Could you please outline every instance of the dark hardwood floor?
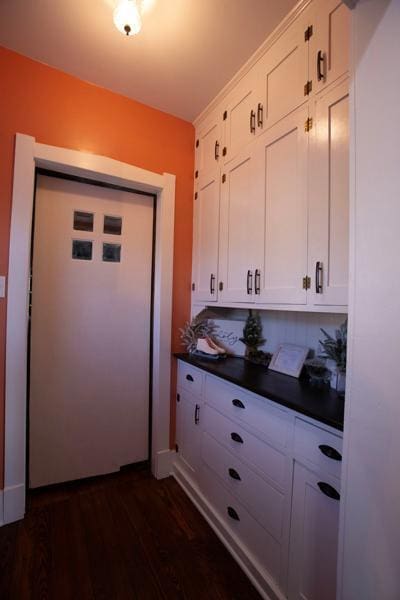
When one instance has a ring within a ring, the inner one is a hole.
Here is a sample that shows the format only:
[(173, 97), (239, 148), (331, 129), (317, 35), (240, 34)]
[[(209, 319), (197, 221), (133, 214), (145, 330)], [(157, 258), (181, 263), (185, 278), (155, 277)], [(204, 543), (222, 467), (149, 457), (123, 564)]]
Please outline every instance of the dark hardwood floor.
[(144, 600), (161, 599), (214, 600), (260, 600), (259, 595), (173, 478), (156, 481), (146, 468), (123, 470), (117, 474), (31, 492), (28, 499), (28, 508), (26, 520), (0, 528), (0, 600)]

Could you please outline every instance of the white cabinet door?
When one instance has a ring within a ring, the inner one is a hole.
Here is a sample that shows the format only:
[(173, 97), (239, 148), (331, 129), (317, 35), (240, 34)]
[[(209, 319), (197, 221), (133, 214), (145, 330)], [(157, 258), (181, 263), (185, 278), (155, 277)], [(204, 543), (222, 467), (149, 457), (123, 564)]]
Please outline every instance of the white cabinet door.
[(176, 433), (176, 437), (178, 448), (178, 456), (183, 462), (190, 475), (195, 478), (198, 472), (200, 464), (200, 452), (201, 432), (200, 428), (201, 408), (201, 401), (187, 392), (179, 388), (177, 398)]
[(303, 286), (303, 278), (307, 272), (307, 185), (309, 133), (304, 130), (308, 115), (308, 107), (302, 107), (278, 123), (259, 138), (255, 154), (256, 192), (257, 202), (264, 206), (264, 215), (257, 225), (265, 236), (264, 243), (259, 245), (260, 252), (257, 265), (256, 290), (256, 301), (268, 304), (306, 304), (307, 293)]
[(324, 87), (336, 80), (340, 76), (347, 73), (349, 68), (350, 11), (340, 0), (317, 0), (315, 7), (315, 17), (312, 36), (310, 42), (310, 77), (313, 81), (313, 89), (318, 92)]
[(257, 101), (256, 96), (256, 87), (257, 81), (255, 67), (240, 81), (227, 99), (226, 109), (223, 115), (225, 124), (224, 131), (224, 138), (223, 159), (225, 164), (234, 159), (241, 150), (255, 137), (258, 130), (256, 108)]
[(258, 74), (258, 92), (257, 97), (262, 107), (262, 128), (265, 130), (294, 110), (308, 99), (305, 94), (304, 87), (308, 80), (308, 44), (305, 40), (304, 33), (308, 23), (308, 15), (304, 12), (281, 36), (272, 46), (260, 60), (257, 66)]
[(194, 208), (193, 273), (193, 300), (212, 302), (217, 300), (218, 253), (219, 218), (220, 196), (220, 177), (218, 167), (200, 176), (195, 197)]
[(253, 165), (254, 159), (252, 149), (248, 147), (225, 167), (222, 175), (221, 194), (220, 258), (219, 269), (220, 278), (219, 300), (223, 302), (254, 302), (254, 263), (259, 243), (259, 215), (261, 204), (254, 194), (254, 172)]
[(309, 302), (314, 305), (346, 306), (348, 302), (349, 205), (349, 180), (348, 119), (349, 115), (348, 82), (345, 82), (332, 88), (327, 93), (316, 96), (314, 124), (310, 140), (311, 148), (309, 187), (310, 196), (309, 225), (309, 274), (311, 278), (311, 287), (309, 295)]
[(298, 463), (295, 463), (292, 508), (289, 568), (289, 600), (336, 600), (336, 575), (338, 540), (339, 502), (337, 498), (338, 492), (338, 480), (321, 478)]
[(206, 173), (215, 169), (222, 157), (222, 142), (221, 129), (222, 115), (220, 111), (215, 111), (196, 131), (195, 154), (195, 179), (201, 178)]

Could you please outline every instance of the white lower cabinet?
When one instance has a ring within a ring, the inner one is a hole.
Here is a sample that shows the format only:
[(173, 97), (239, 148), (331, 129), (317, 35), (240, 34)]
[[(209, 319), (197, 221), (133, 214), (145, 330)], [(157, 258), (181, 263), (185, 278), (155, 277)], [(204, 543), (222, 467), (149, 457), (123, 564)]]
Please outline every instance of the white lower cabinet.
[(179, 361), (178, 376), (177, 429), (177, 456), (174, 468), (174, 475), (253, 582), (264, 598), (284, 600), (335, 600), (335, 588), (341, 456), (341, 433), (213, 375)]

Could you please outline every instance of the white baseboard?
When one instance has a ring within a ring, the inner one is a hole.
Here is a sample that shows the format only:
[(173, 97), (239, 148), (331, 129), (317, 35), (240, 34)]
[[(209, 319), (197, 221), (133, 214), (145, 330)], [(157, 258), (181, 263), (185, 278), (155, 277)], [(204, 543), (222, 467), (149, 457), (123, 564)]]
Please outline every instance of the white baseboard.
[(197, 486), (184, 471), (177, 461), (173, 466), (173, 476), (177, 481), (195, 505), (227, 549), (253, 584), (264, 600), (285, 600), (285, 596), (280, 592), (276, 585), (261, 566), (244, 549), (240, 541), (231, 535), (227, 530), (223, 522)]
[(23, 484), (8, 487), (3, 490), (3, 524), (8, 524), (23, 519), (25, 514), (25, 485)]
[(152, 472), (156, 479), (162, 479), (172, 475), (173, 465), (174, 459), (176, 454), (175, 450), (168, 449), (157, 452), (153, 458), (152, 463)]

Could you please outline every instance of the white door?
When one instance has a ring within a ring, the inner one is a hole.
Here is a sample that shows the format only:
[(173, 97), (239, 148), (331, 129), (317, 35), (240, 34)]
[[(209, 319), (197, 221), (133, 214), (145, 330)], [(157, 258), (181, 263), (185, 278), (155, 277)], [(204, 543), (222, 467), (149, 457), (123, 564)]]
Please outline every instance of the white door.
[(176, 438), (178, 446), (178, 455), (184, 462), (188, 470), (192, 477), (198, 476), (200, 463), (200, 443), (201, 429), (200, 422), (201, 406), (198, 400), (188, 392), (180, 389), (177, 395), (177, 425)]
[(149, 370), (150, 362), (152, 254), (153, 238), (153, 198), (147, 196), (39, 175), (37, 180), (33, 256), (33, 281), (31, 329), (30, 391), (30, 486), (34, 487), (116, 471), (122, 465), (148, 459)]
[(222, 142), (221, 129), (222, 115), (220, 109), (211, 115), (201, 126), (196, 132), (195, 153), (195, 170), (196, 179), (201, 178), (204, 174), (217, 167), (222, 155)]

